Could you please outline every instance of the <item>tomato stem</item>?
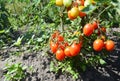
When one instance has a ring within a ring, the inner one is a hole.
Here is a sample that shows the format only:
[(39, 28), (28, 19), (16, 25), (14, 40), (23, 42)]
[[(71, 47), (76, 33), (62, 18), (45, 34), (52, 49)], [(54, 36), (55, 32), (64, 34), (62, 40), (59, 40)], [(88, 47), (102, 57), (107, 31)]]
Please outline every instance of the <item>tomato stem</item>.
[(108, 9), (113, 5), (111, 5), (107, 6), (99, 15), (98, 13), (98, 21), (100, 17), (107, 9)]
[(64, 14), (63, 16), (65, 8), (66, 7), (63, 7), (61, 8), (60, 17), (61, 29), (62, 33), (64, 30), (63, 20), (64, 16), (63, 18)]

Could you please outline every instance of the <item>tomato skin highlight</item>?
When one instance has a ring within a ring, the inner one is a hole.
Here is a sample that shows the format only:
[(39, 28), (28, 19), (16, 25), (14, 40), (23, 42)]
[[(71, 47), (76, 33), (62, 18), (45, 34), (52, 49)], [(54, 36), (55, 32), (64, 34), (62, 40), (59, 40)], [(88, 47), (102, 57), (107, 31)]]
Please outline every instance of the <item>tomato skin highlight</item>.
[(70, 46), (67, 46), (64, 51), (65, 55), (69, 57), (71, 57), (70, 48)]
[(75, 56), (79, 54), (77, 53), (79, 53), (81, 49), (80, 44), (74, 43), (73, 43), (70, 48), (70, 52), (72, 56)]
[(93, 43), (93, 49), (96, 51), (101, 51), (103, 49), (104, 45), (104, 44), (103, 40), (99, 39), (96, 39)]
[(111, 40), (107, 40), (105, 44), (105, 47), (107, 51), (113, 51), (115, 47), (115, 43)]
[(56, 51), (56, 59), (60, 61), (61, 61), (65, 59), (65, 55), (63, 50), (61, 49), (60, 49)]
[(89, 36), (93, 33), (94, 29), (92, 24), (89, 23), (84, 26), (83, 31), (84, 35)]

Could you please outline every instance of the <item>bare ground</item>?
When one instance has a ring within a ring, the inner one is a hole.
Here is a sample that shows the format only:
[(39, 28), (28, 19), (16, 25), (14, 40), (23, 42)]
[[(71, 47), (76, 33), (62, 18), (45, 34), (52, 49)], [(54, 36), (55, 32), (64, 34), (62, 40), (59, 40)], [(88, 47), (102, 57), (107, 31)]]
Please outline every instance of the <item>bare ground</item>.
[[(109, 34), (110, 37), (111, 35), (111, 40), (112, 38), (115, 42), (116, 46), (114, 51), (109, 53), (109, 57), (106, 60), (107, 64), (104, 66), (100, 66), (96, 68), (91, 67), (89, 68), (84, 72), (80, 73), (79, 78), (80, 79), (74, 80), (73, 80), (71, 76), (69, 76), (66, 74), (60, 73), (56, 74), (56, 73), (50, 71), (50, 63), (52, 59), (51, 59), (52, 57), (48, 54), (46, 54), (46, 53), (48, 49), (42, 50), (38, 52), (29, 52), (25, 50), (27, 49), (23, 47), (22, 49), (24, 49), (21, 51), (25, 51), (19, 56), (11, 55), (13, 53), (17, 51), (19, 51), (21, 50), (15, 47), (9, 49), (9, 48), (4, 50), (0, 50), (0, 81), (4, 81), (4, 75), (5, 71), (2, 69), (4, 68), (6, 63), (9, 62), (9, 64), (18, 63), (20, 62), (21, 63), (26, 66), (32, 66), (33, 68), (33, 70), (29, 71), (31, 70), (26, 71), (26, 75), (28, 75), (21, 81), (120, 81), (120, 37), (118, 36)], [(120, 28), (115, 28), (111, 31), (115, 32), (116, 31), (120, 32)]]

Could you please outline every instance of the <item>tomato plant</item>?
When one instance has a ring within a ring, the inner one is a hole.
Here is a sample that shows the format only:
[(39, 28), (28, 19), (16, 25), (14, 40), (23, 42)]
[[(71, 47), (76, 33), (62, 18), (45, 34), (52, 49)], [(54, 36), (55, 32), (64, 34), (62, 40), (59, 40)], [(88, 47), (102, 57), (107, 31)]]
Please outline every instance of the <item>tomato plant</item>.
[[(0, 42), (0, 47), (4, 47), (4, 45), (7, 45), (11, 47), (16, 46), (19, 48), (21, 47), (28, 46), (32, 51), (33, 52), (42, 48), (45, 46), (47, 47), (48, 41), (49, 39), (49, 46), (54, 58), (58, 60), (53, 60), (51, 61), (56, 61), (54, 66), (60, 71), (62, 71), (58, 69), (62, 69), (63, 73), (64, 71), (68, 72), (74, 76), (72, 77), (78, 78), (78, 71), (85, 70), (88, 66), (92, 66), (95, 67), (100, 64), (104, 64), (105, 62), (106, 61), (102, 60), (108, 56), (107, 52), (111, 51), (115, 49), (115, 44), (107, 34), (111, 28), (109, 27), (119, 26), (120, 20), (120, 5), (119, 7), (120, 1), (118, 0), (45, 0), (47, 1), (39, 0), (1, 0), (0, 3), (1, 5), (0, 10)], [(2, 4), (3, 2), (6, 4)]]
[[(113, 21), (107, 18), (110, 18), (110, 14), (106, 13), (109, 12), (111, 13), (111, 8), (113, 8), (113, 4), (110, 3), (112, 2), (111, 0), (106, 2), (107, 1), (93, 0), (63, 0), (63, 6), (62, 6), (58, 8), (59, 16), (59, 23), (61, 23), (56, 25), (58, 25), (58, 29), (55, 30), (59, 30), (60, 34), (57, 36), (49, 37), (54, 39), (52, 39), (54, 42), (54, 43), (58, 43), (58, 49), (56, 53), (54, 54), (57, 54), (56, 59), (60, 60), (61, 63), (60, 64), (58, 67), (61, 65), (60, 69), (61, 68), (63, 70), (61, 67), (65, 64), (69, 62), (70, 64), (71, 65), (73, 64), (76, 67), (78, 67), (78, 64), (79, 66), (83, 70), (85, 70), (87, 66), (94, 66), (94, 67), (100, 64), (104, 64), (105, 62), (102, 57), (106, 57), (104, 53), (108, 51), (112, 51), (114, 49), (115, 45), (113, 41), (108, 41), (109, 37), (108, 38), (106, 33), (109, 31), (106, 31), (106, 29), (113, 25), (109, 23)], [(74, 76), (76, 74), (74, 73), (70, 73)], [(97, 53), (102, 53), (100, 54), (95, 54)], [(69, 67), (73, 68), (73, 66), (72, 66)], [(77, 62), (77, 63), (74, 62), (78, 61)], [(69, 73), (71, 71), (70, 69)], [(67, 46), (66, 44), (67, 42)], [(66, 59), (65, 57), (66, 55)]]

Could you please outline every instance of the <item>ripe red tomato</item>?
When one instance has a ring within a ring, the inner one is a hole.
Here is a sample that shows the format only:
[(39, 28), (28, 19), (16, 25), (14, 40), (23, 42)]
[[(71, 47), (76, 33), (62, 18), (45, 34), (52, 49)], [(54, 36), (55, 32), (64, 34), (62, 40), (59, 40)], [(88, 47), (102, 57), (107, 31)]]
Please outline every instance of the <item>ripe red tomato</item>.
[(95, 20), (92, 24), (95, 30), (96, 29), (98, 28), (98, 24)]
[(82, 19), (85, 15), (86, 17), (86, 13), (84, 12), (79, 11), (79, 15)]
[(83, 31), (84, 35), (89, 36), (93, 33), (94, 29), (93, 25), (89, 23), (85, 25), (83, 29)]
[(68, 42), (64, 42), (64, 46), (67, 47), (65, 46), (69, 46)]
[(59, 42), (64, 41), (64, 40), (63, 36), (59, 35), (58, 35), (57, 39)]
[(106, 28), (105, 27), (101, 27), (101, 31), (105, 33), (106, 33)]
[(114, 50), (115, 45), (114, 41), (110, 40), (107, 40), (105, 46), (105, 47), (107, 51), (111, 51)]
[(65, 55), (69, 57), (71, 57), (70, 48), (70, 46), (67, 46), (64, 51)]
[(96, 39), (93, 43), (93, 49), (96, 51), (101, 51), (103, 49), (104, 45), (104, 44), (103, 40), (99, 39)]
[(60, 61), (64, 60), (65, 56), (64, 51), (61, 49), (60, 49), (56, 51), (56, 59)]
[(56, 38), (56, 34), (54, 32), (52, 35), (52, 39)]
[(79, 9), (77, 7), (73, 7), (71, 10), (71, 15), (73, 18), (77, 18), (77, 17), (79, 14)]
[(68, 17), (70, 20), (74, 20), (75, 19), (72, 15), (71, 17), (71, 11), (68, 11)]
[(56, 52), (58, 48), (58, 44), (53, 42), (54, 41), (50, 41), (50, 47), (52, 52), (55, 53)]
[(58, 6), (62, 6), (63, 4), (63, 0), (56, 0), (56, 5)]
[(64, 44), (60, 44), (59, 47), (59, 49), (60, 47), (63, 51), (65, 47)]
[(72, 56), (75, 56), (80, 52), (81, 48), (80, 44), (74, 43), (70, 46), (70, 52)]
[(78, 7), (79, 11), (79, 15), (81, 18), (87, 15), (85, 14), (87, 13), (81, 11), (86, 7), (82, 6), (80, 6)]

